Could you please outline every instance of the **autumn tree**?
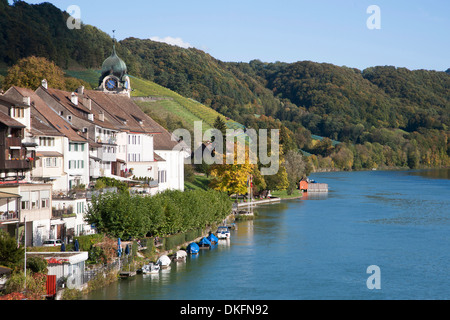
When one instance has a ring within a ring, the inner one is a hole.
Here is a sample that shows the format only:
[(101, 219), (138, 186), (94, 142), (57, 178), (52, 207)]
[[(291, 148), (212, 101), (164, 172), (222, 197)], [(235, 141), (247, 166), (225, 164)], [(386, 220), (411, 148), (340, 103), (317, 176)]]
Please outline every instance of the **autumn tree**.
[[(233, 163), (227, 163), (227, 153), (222, 154), (223, 160), (222, 164), (213, 164), (211, 167), (211, 175), (213, 178), (211, 182), (211, 186), (213, 189), (225, 192), (229, 194), (246, 194), (248, 190), (247, 182), (250, 175), (253, 174), (257, 175), (256, 170), (258, 170), (257, 165), (250, 163), (249, 151), (247, 147), (238, 148), (238, 144), (235, 142), (234, 148)], [(243, 161), (237, 161), (241, 151), (245, 151), (245, 159), (244, 163), (239, 163)], [(258, 175), (258, 179), (260, 179), (260, 175)]]
[(66, 77), (62, 69), (60, 68), (53, 62), (41, 57), (30, 56), (22, 59), (16, 64), (9, 69), (7, 74), (3, 81), (3, 87), (5, 90), (12, 86), (16, 86), (35, 90), (40, 86), (43, 79), (46, 79), (49, 87), (57, 89), (74, 91), (79, 85), (84, 85), (88, 90), (91, 86), (84, 81), (74, 78)]
[(354, 155), (352, 151), (348, 148), (346, 144), (343, 143), (338, 146), (338, 151), (331, 156), (331, 157), (337, 168), (343, 169), (346, 170), (351, 170), (353, 166), (354, 160)]

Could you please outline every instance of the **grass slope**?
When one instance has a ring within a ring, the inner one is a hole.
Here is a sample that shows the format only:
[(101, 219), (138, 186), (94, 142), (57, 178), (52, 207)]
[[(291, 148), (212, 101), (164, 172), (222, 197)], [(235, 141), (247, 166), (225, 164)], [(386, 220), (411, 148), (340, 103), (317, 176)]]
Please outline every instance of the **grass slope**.
[[(163, 98), (161, 100), (147, 101), (135, 101), (142, 109), (142, 110), (157, 120), (164, 120), (171, 116), (181, 121), (185, 129), (193, 130), (195, 121), (202, 121), (202, 126), (203, 132), (212, 127), (217, 116), (222, 116), (228, 127), (233, 129), (244, 128), (241, 124), (226, 118), (216, 111), (192, 99), (184, 97), (169, 89), (161, 86), (151, 81), (142, 79), (136, 77), (130, 76), (132, 89), (132, 97), (146, 97), (150, 96)], [(80, 71), (67, 70), (66, 73), (70, 76), (81, 79), (87, 82), (94, 88), (98, 86), (98, 80), (100, 76), (100, 71), (91, 69)]]

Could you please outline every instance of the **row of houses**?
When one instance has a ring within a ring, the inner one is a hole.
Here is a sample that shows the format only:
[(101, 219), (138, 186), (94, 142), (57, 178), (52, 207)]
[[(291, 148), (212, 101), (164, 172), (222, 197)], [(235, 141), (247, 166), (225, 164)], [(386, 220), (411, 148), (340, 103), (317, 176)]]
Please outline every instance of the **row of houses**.
[(74, 93), (49, 87), (45, 78), (39, 88), (35, 90), (13, 86), (0, 96), (0, 229), (16, 236), (19, 241), (25, 241), (28, 246), (38, 246), (48, 239), (60, 239), (67, 240), (74, 236), (95, 232), (92, 227), (86, 224), (83, 218), (91, 195), (91, 187), (100, 176), (125, 181), (142, 181), (140, 192), (152, 195), (168, 189), (184, 190), (184, 158), (190, 155), (189, 150), (176, 148), (178, 143), (169, 132), (142, 111), (130, 97), (131, 89), (124, 62), (114, 53), (104, 62), (99, 87), (95, 90), (87, 90), (80, 86)]

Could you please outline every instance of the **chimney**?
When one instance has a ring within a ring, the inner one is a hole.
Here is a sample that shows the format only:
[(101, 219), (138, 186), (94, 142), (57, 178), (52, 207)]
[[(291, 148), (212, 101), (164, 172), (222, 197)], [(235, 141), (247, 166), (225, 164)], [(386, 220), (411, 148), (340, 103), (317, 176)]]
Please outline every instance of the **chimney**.
[(72, 92), (71, 97), (71, 101), (74, 105), (78, 105), (78, 97), (76, 93)]
[(23, 103), (28, 106), (30, 106), (31, 101), (30, 97), (26, 96), (24, 96), (23, 99)]
[(41, 82), (42, 87), (45, 87), (43, 88), (48, 89), (48, 84), (46, 79), (43, 79)]
[(92, 106), (91, 105), (91, 99), (88, 97), (83, 97), (83, 105), (90, 110), (91, 110)]
[(83, 95), (84, 93), (84, 86), (79, 86), (81, 87), (78, 87), (77, 91), (79, 95)]
[(104, 113), (99, 113), (99, 121), (104, 121)]

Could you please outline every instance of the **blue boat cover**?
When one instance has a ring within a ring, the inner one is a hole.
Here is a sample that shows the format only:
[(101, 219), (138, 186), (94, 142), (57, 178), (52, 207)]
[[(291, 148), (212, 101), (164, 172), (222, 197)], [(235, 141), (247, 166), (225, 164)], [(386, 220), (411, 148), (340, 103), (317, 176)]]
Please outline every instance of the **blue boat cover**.
[(192, 253), (198, 253), (199, 251), (199, 246), (195, 243), (194, 242), (190, 243), (187, 247), (187, 252)]
[(211, 246), (211, 242), (205, 237), (203, 237), (199, 242), (198, 244), (201, 245), (207, 245)]
[(207, 239), (211, 242), (213, 241), (217, 243), (218, 241), (218, 239), (212, 232), (208, 237)]

